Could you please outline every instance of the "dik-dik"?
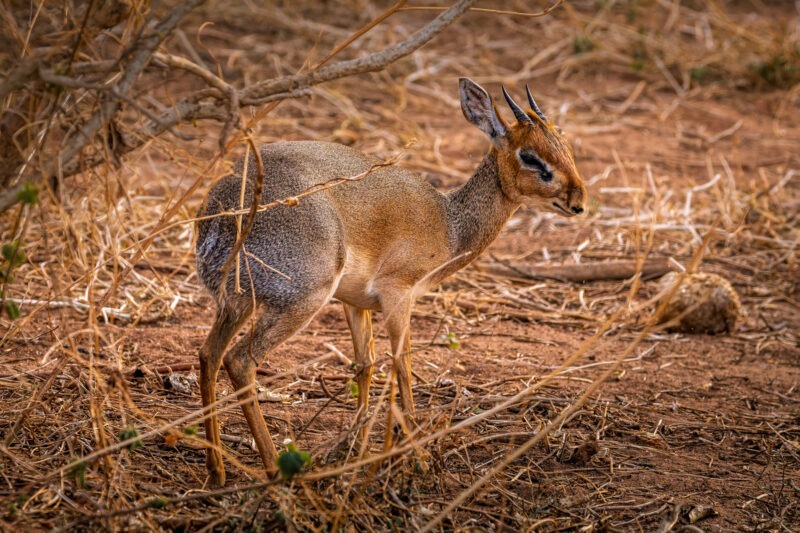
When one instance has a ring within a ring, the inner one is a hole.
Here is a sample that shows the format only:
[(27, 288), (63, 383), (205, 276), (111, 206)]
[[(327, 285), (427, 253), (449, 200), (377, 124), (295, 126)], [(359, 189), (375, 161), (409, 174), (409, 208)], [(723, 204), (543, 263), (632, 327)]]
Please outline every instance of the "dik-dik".
[[(402, 408), (407, 416), (413, 415), (409, 327), (412, 305), (418, 296), (475, 259), (497, 236), (506, 220), (523, 204), (569, 217), (584, 213), (587, 194), (574, 162), (572, 149), (557, 128), (547, 120), (528, 90), (528, 111), (517, 105), (503, 88), (503, 94), (517, 121), (508, 124), (498, 113), (486, 91), (470, 79), (460, 79), (460, 99), (464, 117), (487, 135), (492, 145), (472, 177), (459, 189), (444, 194), (415, 174), (398, 167), (383, 167), (356, 181), (349, 182), (303, 198), (297, 205), (282, 205), (258, 213), (239, 253), (238, 286), (232, 268), (224, 281), (221, 268), (231, 254), (237, 235), (236, 217), (229, 213), (250, 204), (258, 159), (251, 155), (247, 165), (240, 163), (238, 172), (219, 181), (212, 189), (200, 213), (196, 250), (198, 275), (217, 301), (216, 319), (200, 353), (200, 383), (203, 405), (207, 408), (216, 401), (215, 387), (219, 368), (223, 363), (236, 390), (253, 385), (258, 364), (274, 347), (305, 326), (332, 297), (342, 302), (351, 333), (357, 362), (358, 418), (366, 413), (375, 355), (370, 311), (383, 311)], [(365, 174), (377, 160), (346, 146), (322, 142), (279, 142), (260, 148), (264, 177), (261, 205), (296, 195), (314, 184)], [(243, 411), (266, 469), (273, 470), (276, 452), (252, 387), (243, 396)], [(217, 415), (212, 407), (204, 425), (209, 443), (206, 460), (211, 484), (222, 485), (225, 479)], [(232, 337), (255, 311), (257, 317), (251, 330), (225, 354)], [(241, 169), (247, 168), (247, 184), (241, 205)]]

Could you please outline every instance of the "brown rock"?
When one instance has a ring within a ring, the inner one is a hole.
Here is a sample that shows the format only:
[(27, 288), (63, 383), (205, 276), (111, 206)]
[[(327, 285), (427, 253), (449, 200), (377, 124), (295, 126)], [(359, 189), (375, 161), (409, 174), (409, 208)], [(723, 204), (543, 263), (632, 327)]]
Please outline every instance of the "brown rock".
[[(735, 330), (736, 323), (742, 312), (738, 295), (729, 282), (718, 275), (705, 273), (698, 273), (685, 276), (680, 287), (669, 302), (660, 320), (661, 323), (676, 322), (668, 329), (685, 333), (705, 333), (710, 334), (729, 333)], [(681, 274), (672, 272), (663, 277), (661, 281), (662, 287), (666, 288), (675, 285)]]

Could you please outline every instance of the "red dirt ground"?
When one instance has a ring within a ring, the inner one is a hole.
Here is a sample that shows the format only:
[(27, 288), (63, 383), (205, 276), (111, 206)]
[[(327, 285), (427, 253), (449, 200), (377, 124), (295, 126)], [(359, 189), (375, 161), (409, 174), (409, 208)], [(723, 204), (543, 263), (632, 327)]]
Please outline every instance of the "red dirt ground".
[[(688, 264), (698, 245), (689, 231), (678, 227), (688, 191), (722, 174), (715, 186), (693, 192), (690, 222), (702, 230), (718, 220), (726, 233), (712, 241), (699, 269), (726, 277), (740, 294), (746, 315), (731, 335), (712, 336), (657, 332), (647, 335), (620, 370), (569, 421), (499, 475), (444, 523), (445, 529), (655, 531), (675, 518), (674, 532), (691, 526), (690, 511), (712, 509), (693, 526), (709, 531), (800, 531), (800, 313), (796, 248), (799, 224), (800, 176), (800, 111), (797, 88), (742, 88), (715, 81), (691, 87), (679, 96), (655, 65), (640, 72), (613, 62), (596, 65), (585, 63), (529, 76), (542, 107), (551, 111), (575, 145), (575, 156), (594, 198), (588, 217), (570, 222), (522, 209), (479, 261), (418, 302), (412, 323), (416, 404), (425, 428), (454, 422), (490, 408), (548, 374), (592, 337), (612, 311), (626, 304), (629, 282), (566, 283), (550, 281), (515, 281), (483, 270), (493, 259), (521, 264), (574, 262), (579, 246), (581, 262), (634, 258), (650, 222), (632, 223), (633, 205), (669, 228), (657, 229), (652, 253)], [(69, 361), (46, 396), (51, 406), (30, 412), (16, 442), (4, 448), (1, 497), (9, 502), (24, 488), (35, 502), (49, 496), (60, 511), (49, 514), (38, 504), (3, 519), (5, 528), (83, 527), (196, 529), (211, 523), (240, 500), (221, 498), (206, 506), (144, 511), (116, 522), (86, 521), (80, 515), (133, 506), (151, 496), (178, 497), (204, 484), (203, 451), (189, 445), (173, 448), (152, 437), (141, 450), (116, 456), (123, 476), (139, 490), (119, 493), (119, 500), (99, 496), (102, 475), (93, 469), (83, 490), (64, 477), (54, 485), (30, 480), (96, 448), (89, 429), (73, 438), (68, 424), (48, 429), (48, 418), (89, 424), (81, 363)], [(140, 325), (89, 323), (78, 312), (44, 312), (4, 347), (2, 390), (3, 427), (8, 428), (53, 366), (22, 382), (10, 379), (39, 365), (52, 340), (47, 331), (96, 328), (107, 349), (95, 353), (94, 363), (114, 369), (119, 365), (137, 409), (126, 407), (111, 392), (99, 396), (113, 441), (120, 426), (141, 424), (145, 432), (200, 407), (196, 384), (186, 393), (166, 390), (152, 370), (158, 366), (194, 363), (213, 316), (213, 300), (196, 285), (190, 258), (167, 247), (148, 256), (150, 263), (177, 267), (183, 299), (170, 318)], [(654, 306), (632, 309), (589, 349), (586, 356), (525, 402), (430, 449), (431, 478), (399, 475), (387, 508), (397, 513), (396, 529), (417, 528), (552, 419), (587, 387), (637, 337)], [(355, 130), (357, 147), (384, 156), (416, 137), (402, 164), (449, 188), (463, 181), (487, 147), (479, 132), (468, 129), (453, 102), (431, 101), (412, 91), (402, 107), (391, 93), (379, 92), (356, 101), (369, 126), (342, 125), (337, 106), (315, 96), (321, 116), (304, 121), (301, 102), (290, 102), (260, 127), (261, 138), (337, 137)], [(330, 302), (307, 328), (269, 354), (263, 366), (279, 378), (258, 377), (270, 391), (285, 394), (283, 401), (261, 403), (276, 443), (290, 437), (314, 456), (315, 468), (325, 468), (332, 442), (352, 422), (354, 399), (330, 400), (318, 381), (324, 375), (329, 392), (338, 393), (352, 371), (334, 361), (297, 369), (335, 347), (349, 355), (352, 346), (339, 303)], [(485, 49), (477, 65), (500, 65), (484, 82), (480, 72), (463, 72), (457, 61), (419, 86), (455, 99), (457, 75), (473, 75), (498, 97), (500, 80), (513, 77), (523, 58), (544, 47), (543, 36), (524, 53), (511, 36), (511, 45)], [(131, 189), (167, 197), (179, 178), (149, 184), (146, 170), (131, 177)], [(223, 434), (249, 439), (243, 416), (236, 410), (222, 416)], [(255, 451), (229, 441), (231, 455), (255, 471), (261, 466)], [(376, 315), (378, 368), (389, 373), (388, 342)], [(416, 60), (432, 64), (435, 54), (453, 56), (455, 43), (436, 43)], [(252, 476), (228, 461), (228, 485), (247, 484)], [(646, 281), (630, 306), (642, 304), (657, 293), (658, 281)], [(460, 31), (488, 38), (477, 17), (460, 22)], [(363, 79), (335, 84), (336, 91), (366, 93)], [(35, 440), (48, 433), (47, 449), (63, 448), (53, 456), (36, 451)], [(757, 13), (760, 22), (791, 16), (791, 9), (770, 14), (765, 8)], [(415, 66), (403, 62), (387, 74), (401, 80)], [(728, 6), (740, 22), (748, 19), (744, 6)], [(220, 396), (231, 394), (228, 377), (221, 377)], [(388, 86), (382, 74), (367, 78), (378, 87)], [(372, 447), (377, 451), (381, 430), (375, 430)], [(378, 377), (374, 391), (376, 401), (384, 380)], [(521, 96), (521, 83), (506, 81)], [(14, 474), (22, 463), (30, 473)], [(558, 24), (571, 24), (562, 12)], [(731, 133), (712, 139), (740, 122)]]

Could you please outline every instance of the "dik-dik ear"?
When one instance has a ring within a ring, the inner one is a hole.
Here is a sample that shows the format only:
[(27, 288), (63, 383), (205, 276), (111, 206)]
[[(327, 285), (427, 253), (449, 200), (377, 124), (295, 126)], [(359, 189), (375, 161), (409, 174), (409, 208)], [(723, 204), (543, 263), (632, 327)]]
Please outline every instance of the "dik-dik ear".
[(459, 83), (460, 95), (462, 111), (466, 119), (486, 134), (495, 145), (500, 145), (507, 132), (506, 126), (496, 112), (489, 94), (475, 82), (467, 78), (460, 78)]

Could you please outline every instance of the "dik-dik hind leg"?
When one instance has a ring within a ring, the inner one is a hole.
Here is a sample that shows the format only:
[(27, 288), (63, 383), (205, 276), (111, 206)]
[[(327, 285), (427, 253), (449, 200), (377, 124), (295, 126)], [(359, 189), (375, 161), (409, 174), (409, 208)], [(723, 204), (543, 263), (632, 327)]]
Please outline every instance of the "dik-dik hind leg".
[(375, 359), (375, 350), (370, 311), (347, 304), (343, 304), (348, 325), (351, 332), (357, 366), (357, 375), (356, 380), (358, 387), (358, 409), (356, 417), (356, 424), (361, 424), (359, 431), (359, 439), (363, 442), (367, 438), (366, 425), (362, 423), (366, 418), (369, 400), (369, 394)]
[[(289, 307), (278, 310), (265, 306), (250, 333), (246, 335), (225, 355), (224, 364), (236, 391), (254, 384), (257, 366), (269, 351), (306, 325), (323, 305), (327, 302), (332, 291), (326, 288), (308, 295), (301, 301)], [(256, 444), (266, 471), (274, 470), (277, 451), (269, 432), (259, 405), (255, 387), (238, 396), (240, 401), (248, 400), (242, 404), (243, 412)]]
[[(217, 311), (217, 315), (207, 338), (199, 353), (200, 365), (200, 377), (199, 381), (201, 392), (202, 402), (204, 409), (216, 402), (216, 383), (225, 350), (232, 338), (252, 312), (252, 308), (248, 306), (242, 309), (235, 310), (220, 306)], [(206, 450), (206, 464), (210, 479), (209, 483), (213, 486), (220, 486), (225, 484), (225, 473), (221, 451), (221, 442), (216, 408), (212, 407), (209, 412), (204, 422), (206, 437), (211, 446)]]

